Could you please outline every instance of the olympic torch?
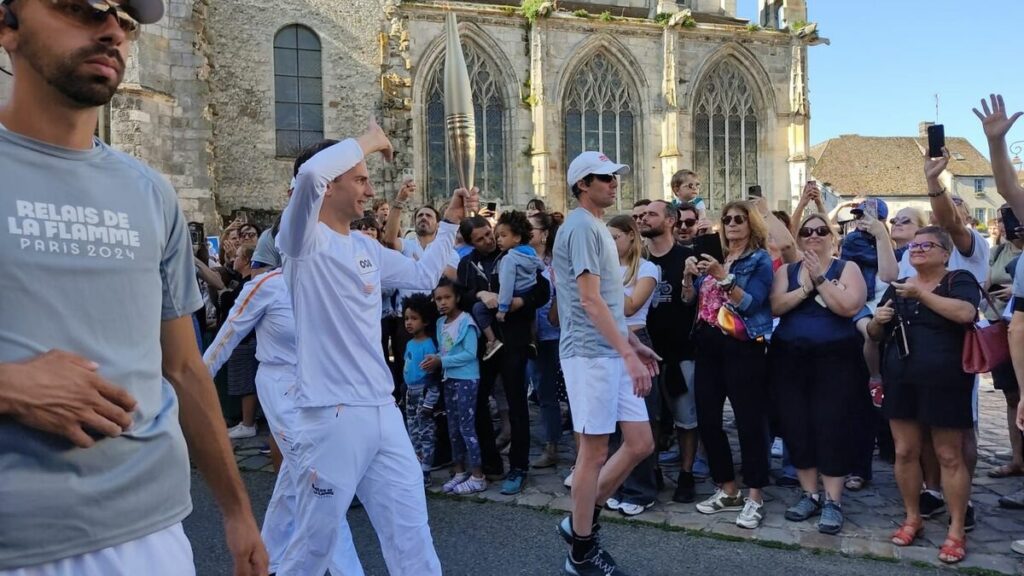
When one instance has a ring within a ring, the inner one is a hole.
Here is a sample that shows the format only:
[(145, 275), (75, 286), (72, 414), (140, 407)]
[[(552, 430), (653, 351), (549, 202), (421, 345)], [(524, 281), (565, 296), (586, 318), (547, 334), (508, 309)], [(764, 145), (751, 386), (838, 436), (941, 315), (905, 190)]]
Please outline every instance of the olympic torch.
[(449, 151), (460, 186), (468, 191), (473, 188), (475, 179), (476, 146), (475, 135), (475, 122), (470, 81), (467, 66), (461, 44), (454, 13), (448, 12), (446, 22), (446, 48), (444, 78), (444, 96), (447, 132), (449, 140)]

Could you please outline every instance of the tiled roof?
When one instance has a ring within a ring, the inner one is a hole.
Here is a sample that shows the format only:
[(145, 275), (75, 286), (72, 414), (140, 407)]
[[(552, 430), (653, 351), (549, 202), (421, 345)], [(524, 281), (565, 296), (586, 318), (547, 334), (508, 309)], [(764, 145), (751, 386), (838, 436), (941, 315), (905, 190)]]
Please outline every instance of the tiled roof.
[[(816, 160), (810, 176), (821, 182), (830, 184), (833, 189), (844, 196), (868, 195), (873, 196), (917, 196), (925, 194), (922, 155), (927, 144), (923, 139), (911, 137), (871, 137), (856, 135), (843, 135), (811, 147), (811, 156)], [(992, 171), (989, 162), (965, 138), (951, 137), (945, 142), (952, 156), (948, 169), (955, 176), (992, 176)]]

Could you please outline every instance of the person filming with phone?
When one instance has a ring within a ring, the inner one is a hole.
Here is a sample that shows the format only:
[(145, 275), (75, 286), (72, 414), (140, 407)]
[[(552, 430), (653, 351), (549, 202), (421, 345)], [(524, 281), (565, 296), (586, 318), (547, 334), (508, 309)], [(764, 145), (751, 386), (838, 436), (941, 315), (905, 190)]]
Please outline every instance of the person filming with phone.
[(939, 560), (948, 563), (960, 562), (966, 555), (965, 525), (971, 480), (962, 446), (973, 425), (972, 403), (971, 399), (974, 375), (964, 372), (961, 360), (965, 331), (974, 321), (980, 297), (977, 281), (968, 270), (946, 270), (956, 246), (948, 233), (936, 225), (919, 229), (907, 253), (916, 274), (894, 281), (884, 294), (868, 327), (868, 333), (873, 341), (881, 343), (883, 377), (886, 384), (883, 412), (890, 422), (896, 449), (895, 477), (905, 504), (906, 519), (890, 540), (897, 546), (910, 546), (923, 529), (920, 489), (923, 481), (921, 456), (925, 439), (929, 437), (941, 469), (941, 483), (950, 517), (948, 536), (940, 549)]

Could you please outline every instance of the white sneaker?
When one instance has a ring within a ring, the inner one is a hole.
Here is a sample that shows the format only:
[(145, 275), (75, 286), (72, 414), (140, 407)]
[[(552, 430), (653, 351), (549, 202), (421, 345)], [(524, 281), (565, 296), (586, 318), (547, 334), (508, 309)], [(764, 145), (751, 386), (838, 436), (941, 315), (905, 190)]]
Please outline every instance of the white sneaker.
[(746, 498), (744, 507), (737, 517), (736, 522), (739, 527), (750, 529), (756, 529), (760, 524), (763, 519), (763, 503), (758, 503), (749, 498)]
[(619, 511), (626, 516), (636, 516), (640, 514), (654, 506), (654, 501), (646, 505), (642, 505), (622, 502), (620, 505)]
[(730, 496), (719, 488), (711, 497), (696, 505), (697, 511), (704, 514), (713, 514), (726, 511), (741, 511), (744, 507), (743, 499), (739, 491), (734, 495)]
[(607, 509), (615, 511), (620, 510), (623, 503), (618, 500), (614, 498), (608, 498), (606, 501), (605, 506)]
[(1016, 540), (1011, 543), (1011, 550), (1016, 553), (1024, 555), (1024, 540)]
[(776, 436), (771, 447), (771, 457), (776, 458), (782, 458), (784, 449), (783, 446), (783, 440)]
[(572, 485), (574, 469), (574, 465), (570, 470), (570, 472), (563, 481), (563, 485), (567, 488), (571, 489)]
[(229, 429), (228, 430), (228, 435), (230, 439), (245, 439), (255, 437), (257, 431), (256, 426), (246, 426), (242, 423), (241, 423)]
[(469, 472), (456, 473), (447, 481), (442, 486), (442, 492), (446, 494), (452, 493), (458, 485), (466, 481), (470, 476)]

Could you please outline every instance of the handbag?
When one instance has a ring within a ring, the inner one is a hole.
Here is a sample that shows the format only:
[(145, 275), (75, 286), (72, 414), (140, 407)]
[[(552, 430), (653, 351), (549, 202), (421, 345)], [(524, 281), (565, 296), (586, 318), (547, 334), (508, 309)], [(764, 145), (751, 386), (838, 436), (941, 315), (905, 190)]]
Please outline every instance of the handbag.
[(719, 310), (717, 316), (717, 323), (722, 332), (740, 341), (749, 341), (750, 339), (743, 318), (731, 303), (725, 303)]
[[(974, 374), (986, 373), (1010, 360), (1007, 326), (1006, 321), (1000, 318), (981, 328), (974, 322), (968, 327), (965, 335), (962, 356), (962, 367), (964, 372)], [(975, 279), (979, 289), (991, 307), (995, 308), (995, 304), (990, 296)]]

